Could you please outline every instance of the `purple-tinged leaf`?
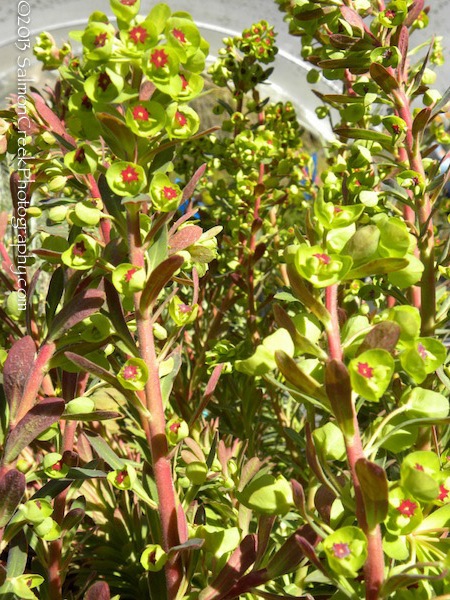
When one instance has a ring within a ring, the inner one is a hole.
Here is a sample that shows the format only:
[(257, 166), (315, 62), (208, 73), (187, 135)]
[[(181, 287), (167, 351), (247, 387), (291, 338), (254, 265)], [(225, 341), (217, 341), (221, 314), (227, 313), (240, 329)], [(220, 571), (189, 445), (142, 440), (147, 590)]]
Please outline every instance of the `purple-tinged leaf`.
[(104, 279), (104, 286), (109, 314), (109, 318), (117, 334), (126, 345), (132, 355), (137, 355), (138, 352), (136, 344), (126, 323), (119, 295), (112, 283), (108, 279)]
[(84, 357), (72, 352), (65, 352), (65, 357), (84, 371), (85, 371), (104, 381), (119, 391), (128, 398), (133, 397), (134, 393), (128, 390), (125, 390), (120, 384), (116, 376), (97, 364)]
[(365, 337), (358, 349), (356, 355), (358, 355), (370, 349), (384, 349), (392, 354), (394, 351), (400, 337), (401, 329), (399, 325), (391, 321), (385, 321), (376, 325)]
[(263, 463), (258, 457), (253, 457), (246, 463), (242, 469), (240, 478), (239, 482), (238, 491), (241, 492), (244, 488), (250, 481), (259, 471), (263, 465)]
[(409, 34), (408, 29), (404, 24), (399, 30), (397, 46), (401, 54), (401, 60), (398, 69), (399, 72), (404, 79), (405, 76), (405, 71), (408, 51), (409, 43)]
[(364, 504), (366, 518), (369, 530), (374, 529), (376, 525), (384, 521), (388, 515), (389, 501), (388, 482), (386, 474), (382, 467), (364, 458), (360, 458), (356, 463), (356, 472), (359, 482)]
[(235, 584), (255, 561), (256, 557), (256, 535), (250, 533), (242, 541), (237, 549), (233, 551), (227, 562), (210, 586), (204, 589), (199, 596), (199, 600), (215, 600), (221, 598), (224, 594), (228, 593)]
[(49, 130), (61, 136), (75, 148), (76, 144), (75, 140), (68, 134), (63, 123), (45, 102), (41, 95), (33, 92), (31, 95), (34, 101), (35, 106), (39, 115), (49, 126)]
[(207, 384), (201, 401), (193, 415), (190, 420), (190, 424), (192, 424), (196, 421), (208, 404), (213, 395), (217, 385), (223, 369), (224, 365), (223, 363), (216, 365), (213, 371)]
[(18, 406), (23, 393), (26, 381), (33, 367), (36, 351), (36, 346), (31, 336), (25, 336), (14, 343), (9, 352), (6, 360), (4, 366), (3, 374), (5, 395), (8, 402), (10, 413), (10, 419), (13, 420), (16, 415)]
[(50, 328), (47, 340), (50, 341), (60, 337), (67, 331), (86, 318), (99, 311), (105, 300), (105, 294), (101, 290), (89, 289), (74, 296), (67, 305), (62, 308), (55, 317)]
[(318, 543), (320, 539), (316, 532), (308, 525), (303, 525), (293, 534), (286, 541), (270, 560), (267, 566), (267, 570), (270, 580), (277, 577), (294, 571), (303, 559), (305, 555), (300, 549), (297, 541), (297, 537), (301, 537), (313, 547)]
[(85, 509), (81, 508), (75, 508), (71, 510), (65, 515), (60, 528), (64, 531), (68, 531), (72, 529), (76, 529), (83, 519), (85, 515)]
[(347, 440), (352, 440), (355, 433), (355, 425), (354, 421), (355, 415), (355, 411), (352, 399), (352, 391), (349, 372), (344, 363), (336, 359), (332, 359), (326, 366), (325, 373), (325, 382), (326, 392), (336, 419), (344, 435)]
[(405, 27), (410, 27), (419, 16), (423, 9), (424, 8), (425, 0), (415, 0), (409, 8), (407, 16), (404, 22)]
[(426, 107), (418, 112), (413, 121), (412, 128), (412, 132), (413, 136), (421, 138), (426, 127), (431, 117), (431, 107)]
[(362, 18), (356, 11), (351, 8), (347, 6), (341, 6), (340, 11), (345, 21), (354, 29), (358, 30), (362, 35), (364, 32), (364, 22)]
[(6, 441), (3, 460), (5, 464), (10, 463), (18, 457), (21, 451), (25, 448), (48, 428), (59, 420), (64, 410), (65, 404), (64, 400), (60, 398), (46, 398), (31, 408), (10, 432)]
[(306, 500), (303, 486), (300, 483), (293, 479), (291, 479), (291, 483), (293, 491), (293, 497), (294, 503), (302, 518), (306, 519)]
[(93, 421), (98, 421), (113, 420), (123, 418), (123, 414), (112, 411), (93, 411), (89, 413), (67, 414), (61, 416), (62, 420), (70, 421), (70, 420), (86, 422)]
[(204, 174), (206, 169), (206, 163), (198, 168), (194, 174), (191, 179), (185, 187), (183, 191), (182, 202), (190, 199), (194, 192), (197, 184), (201, 178)]
[(180, 269), (184, 262), (183, 256), (178, 255), (173, 255), (162, 262), (152, 271), (143, 291), (140, 302), (140, 310), (144, 313), (150, 310), (156, 301), (161, 291), (164, 287), (172, 278), (175, 273)]
[(276, 519), (276, 515), (260, 515), (258, 520), (257, 539), (257, 550), (254, 569), (258, 569), (263, 560), (271, 538), (271, 533)]
[(302, 371), (295, 361), (288, 354), (281, 350), (277, 350), (275, 353), (275, 359), (277, 366), (288, 382), (290, 383), (301, 392), (307, 395), (317, 399), (327, 404), (328, 405), (327, 397), (322, 390), (322, 387), (316, 380), (306, 373)]
[(306, 539), (302, 536), (298, 535), (295, 535), (295, 539), (302, 552), (317, 569), (327, 575), (327, 571), (322, 564), (317, 555), (312, 544)]
[(319, 300), (316, 299), (306, 287), (304, 283), (293, 264), (287, 264), (287, 273), (292, 290), (297, 298), (299, 299), (306, 309), (312, 313), (326, 326), (330, 326), (330, 314)]
[(321, 517), (326, 524), (330, 524), (330, 520), (331, 512), (332, 505), (336, 498), (336, 494), (326, 485), (322, 484), (317, 490), (314, 496), (314, 504)]
[(311, 470), (319, 481), (324, 484), (327, 484), (327, 479), (325, 475), (321, 465), (318, 459), (316, 450), (311, 432), (310, 424), (306, 421), (304, 430), (306, 438), (306, 459), (309, 466)]
[(107, 583), (103, 581), (98, 581), (91, 586), (88, 590), (84, 596), (84, 600), (110, 600), (111, 596), (109, 587)]
[(397, 90), (399, 88), (399, 84), (396, 78), (382, 65), (378, 63), (372, 63), (370, 66), (370, 74), (373, 79), (385, 93), (389, 95), (393, 90)]
[(167, 554), (174, 555), (183, 552), (188, 552), (199, 549), (204, 545), (205, 540), (201, 538), (191, 538), (183, 543), (176, 546), (171, 547)]
[(194, 225), (188, 225), (180, 230), (172, 236), (171, 236), (169, 240), (170, 254), (183, 250), (197, 242), (203, 233), (203, 231), (201, 227)]
[(25, 492), (26, 486), (26, 482), (25, 475), (14, 469), (2, 474), (0, 478), (0, 529), (6, 526), (20, 502)]

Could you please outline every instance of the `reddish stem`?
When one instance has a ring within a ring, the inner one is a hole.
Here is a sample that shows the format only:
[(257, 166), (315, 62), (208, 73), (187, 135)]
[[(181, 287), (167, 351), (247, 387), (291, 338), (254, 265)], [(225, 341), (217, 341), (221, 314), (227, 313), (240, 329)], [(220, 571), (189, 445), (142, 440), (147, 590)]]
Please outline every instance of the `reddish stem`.
[[(365, 457), (356, 412), (353, 408), (354, 418), (354, 435), (351, 441), (346, 440), (346, 451), (355, 493), (356, 515), (359, 525), (366, 535), (368, 542), (368, 557), (364, 566), (364, 572), (366, 588), (366, 600), (378, 600), (380, 590), (384, 577), (384, 560), (381, 531), (378, 524), (374, 530), (369, 530), (366, 518), (363, 498), (358, 477), (356, 471), (356, 462)], [(325, 288), (325, 304), (331, 318), (331, 323), (327, 330), (329, 353), (331, 359), (342, 361), (343, 357), (338, 316), (338, 285), (334, 284)]]
[(338, 283), (325, 288), (325, 304), (331, 318), (330, 325), (327, 330), (327, 334), (330, 358), (333, 359), (342, 360), (343, 355), (340, 338), (340, 332), (338, 314)]
[[(424, 192), (423, 197), (416, 198), (416, 211), (421, 229), (420, 233), (419, 244), (420, 257), (424, 268), (421, 281), (421, 301), (422, 335), (429, 336), (434, 335), (435, 323), (436, 299), (436, 291), (434, 257), (434, 238), (433, 221), (431, 217), (432, 208), (429, 194)], [(404, 91), (400, 90), (395, 93), (396, 110), (398, 114), (405, 122), (407, 127), (406, 131), (405, 148), (410, 168), (425, 178), (425, 174), (418, 142), (413, 135), (413, 121), (410, 103)]]
[[(141, 312), (140, 308), (141, 292), (137, 292), (134, 297), (136, 314), (137, 333), (141, 357), (146, 363), (149, 375), (145, 388), (145, 398), (147, 408), (151, 414), (149, 425), (150, 444), (155, 481), (159, 500), (158, 506), (162, 529), (163, 546), (166, 551), (186, 540), (180, 538), (179, 530), (186, 531), (185, 515), (179, 509), (179, 505), (172, 477), (172, 471), (166, 434), (166, 422), (160, 384), (156, 351), (151, 319), (149, 314)], [(132, 208), (128, 213), (129, 248), (131, 263), (137, 266), (145, 267), (145, 251), (142, 247), (139, 224), (139, 213)], [(183, 577), (183, 570), (181, 561), (178, 557), (166, 563), (166, 575), (168, 595), (168, 600), (174, 600), (176, 596)], [(184, 520), (179, 527), (178, 519)]]

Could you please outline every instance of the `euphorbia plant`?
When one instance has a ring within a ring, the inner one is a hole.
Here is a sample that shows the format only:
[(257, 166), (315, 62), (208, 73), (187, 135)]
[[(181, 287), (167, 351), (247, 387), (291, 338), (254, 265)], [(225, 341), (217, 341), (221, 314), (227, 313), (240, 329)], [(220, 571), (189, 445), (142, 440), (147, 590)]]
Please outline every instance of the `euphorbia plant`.
[[(20, 285), (3, 244), (0, 248), (6, 268), (0, 284), (10, 292), (1, 314), (6, 323), (1, 426), (2, 460), (0, 476), (1, 596), (17, 598), (61, 598), (147, 598), (205, 600), (295, 597), (374, 598), (445, 597), (449, 582), (448, 541), (450, 478), (447, 466), (448, 378), (445, 347), (440, 336), (446, 320), (447, 224), (438, 214), (446, 178), (432, 154), (431, 141), (448, 142), (439, 120), (448, 98), (428, 89), (426, 60), (440, 61), (436, 40), (423, 62), (409, 66), (409, 33), (427, 19), (420, 2), (321, 4), (279, 2), (288, 14), (291, 32), (302, 36), (302, 54), (316, 67), (307, 77), (343, 80), (343, 94), (319, 94), (325, 104), (317, 112), (339, 122), (317, 182), (291, 103), (270, 103), (263, 92), (276, 52), (274, 28), (262, 20), (229, 39), (210, 71), (216, 94), (226, 90), (213, 112), (222, 114), (221, 131), (204, 131), (192, 100), (202, 101), (207, 44), (189, 15), (158, 4), (146, 15), (139, 15), (139, 0), (110, 0), (118, 26), (96, 11), (84, 30), (71, 35), (82, 44), (82, 57), (74, 56), (68, 43), (58, 49), (48, 34), (39, 36), (34, 52), (46, 69), (59, 69), (57, 85), (27, 97), (28, 127), (20, 131), (14, 101), (2, 114), (2, 147), (10, 160), (15, 218), (24, 236), (30, 223), (37, 224), (30, 242), (36, 264), (27, 266), (28, 301), (25, 315), (14, 305)], [(18, 191), (24, 188), (17, 168), (25, 146), (32, 158), (26, 183), (27, 217), (19, 221)]]

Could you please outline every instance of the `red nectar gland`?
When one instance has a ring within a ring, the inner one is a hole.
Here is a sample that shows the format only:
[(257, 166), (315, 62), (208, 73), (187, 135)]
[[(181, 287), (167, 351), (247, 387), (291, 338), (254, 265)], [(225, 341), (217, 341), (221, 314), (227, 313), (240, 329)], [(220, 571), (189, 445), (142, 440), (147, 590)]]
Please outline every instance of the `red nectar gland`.
[(134, 267), (125, 272), (124, 279), (126, 282), (130, 282), (133, 276), (138, 270), (138, 268)]
[(167, 186), (166, 185), (163, 189), (163, 191), (164, 197), (168, 200), (170, 200), (177, 197), (177, 192), (175, 188)]
[(136, 26), (129, 32), (129, 36), (136, 45), (140, 44), (144, 44), (149, 35), (147, 31), (144, 27), (140, 26)]
[(155, 68), (159, 69), (164, 68), (167, 64), (169, 60), (169, 57), (167, 53), (162, 49), (158, 49), (160, 50), (154, 50), (152, 54), (151, 55), (150, 61), (154, 66)]
[(317, 253), (313, 255), (313, 256), (319, 260), (322, 265), (328, 265), (331, 261), (331, 260), (330, 256), (324, 253)]
[(340, 559), (345, 558), (351, 554), (351, 551), (348, 544), (346, 543), (337, 543), (333, 544), (333, 553), (335, 557)]
[(186, 37), (183, 31), (182, 31), (178, 29), (173, 29), (171, 33), (180, 43), (186, 43)]
[(126, 380), (135, 380), (138, 376), (139, 372), (138, 371), (138, 367), (137, 367), (133, 365), (128, 365), (124, 368), (122, 376)]
[(414, 516), (415, 511), (417, 508), (417, 504), (408, 499), (404, 499), (401, 503), (397, 509), (402, 515), (410, 518)]
[(358, 374), (362, 375), (364, 377), (369, 379), (373, 377), (373, 368), (367, 363), (358, 363), (357, 367), (358, 369)]
[(75, 244), (72, 251), (72, 255), (82, 257), (86, 251), (86, 249), (85, 245), (83, 241), (80, 241), (76, 243)]
[(184, 127), (187, 123), (187, 117), (182, 113), (178, 111), (175, 114), (175, 119), (181, 127)]
[(140, 180), (137, 171), (131, 166), (129, 166), (121, 172), (122, 179), (123, 183), (129, 183)]
[(139, 105), (135, 107), (134, 107), (132, 112), (134, 120), (148, 121), (149, 119), (149, 114), (147, 110), (144, 106), (140, 105)]

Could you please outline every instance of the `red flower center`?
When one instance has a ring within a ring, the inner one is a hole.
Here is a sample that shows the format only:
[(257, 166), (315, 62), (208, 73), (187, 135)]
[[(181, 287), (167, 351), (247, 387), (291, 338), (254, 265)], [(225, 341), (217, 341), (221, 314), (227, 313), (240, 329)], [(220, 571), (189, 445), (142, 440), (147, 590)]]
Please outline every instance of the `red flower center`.
[(424, 344), (419, 343), (417, 347), (417, 350), (421, 358), (425, 360), (428, 356), (428, 353), (423, 345)]
[(166, 185), (163, 189), (163, 193), (165, 198), (169, 200), (170, 200), (176, 197), (177, 196), (177, 192), (175, 188), (167, 186)]
[(121, 484), (123, 483), (128, 474), (126, 470), (122, 470), (117, 473), (116, 479), (116, 483)]
[(417, 508), (417, 504), (408, 499), (404, 499), (401, 503), (397, 509), (402, 515), (410, 518), (414, 516), (415, 511)]
[(107, 73), (102, 73), (99, 75), (98, 82), (98, 86), (105, 92), (111, 83), (111, 79)]
[(450, 492), (442, 483), (439, 488), (440, 492), (438, 496), (438, 499), (442, 501), (445, 501), (448, 497)]
[(87, 109), (91, 109), (92, 107), (92, 103), (90, 100), (87, 95), (84, 95), (81, 101), (81, 105), (85, 108)]
[(415, 177), (412, 177), (412, 181), (416, 186), (419, 185), (419, 178), (417, 176), (413, 176)]
[(79, 148), (75, 153), (74, 158), (75, 161), (79, 163), (82, 163), (85, 159), (85, 152), (83, 148)]
[(136, 170), (131, 166), (129, 166), (121, 172), (122, 179), (123, 183), (128, 183), (139, 180), (139, 176)]
[(373, 377), (373, 368), (367, 363), (363, 363), (359, 362), (357, 366), (358, 372), (358, 373), (364, 377), (369, 379)]
[(127, 6), (134, 6), (132, 5), (136, 4), (137, 0), (120, 0), (121, 4)]
[(178, 307), (178, 309), (180, 312), (184, 314), (188, 313), (192, 311), (192, 307), (188, 305), (184, 304), (180, 304)]
[(329, 264), (331, 260), (330, 256), (324, 253), (317, 253), (312, 256), (316, 257), (319, 260), (321, 264), (327, 265)]
[(341, 559), (346, 557), (350, 555), (351, 553), (349, 546), (347, 543), (337, 543), (333, 544), (333, 553), (335, 557)]
[(62, 467), (62, 463), (63, 462), (59, 461), (53, 465), (52, 466), (52, 470), (59, 471), (61, 471)]
[(334, 214), (338, 214), (344, 211), (343, 210), (342, 208), (338, 206), (334, 206)]
[(420, 471), (424, 471), (424, 467), (421, 464), (417, 463), (416, 463), (414, 467), (416, 470)]
[(141, 26), (136, 26), (130, 31), (129, 36), (133, 41), (136, 44), (144, 44), (149, 34), (145, 28)]
[(186, 41), (186, 37), (183, 31), (182, 31), (178, 29), (173, 29), (172, 31), (172, 35), (179, 41), (182, 43), (185, 43)]
[(104, 47), (108, 38), (108, 36), (106, 32), (104, 32), (102, 33), (97, 35), (94, 41), (94, 46), (97, 47)]
[(169, 426), (170, 431), (177, 433), (181, 425), (180, 423), (176, 422)]
[(180, 77), (182, 85), (182, 90), (185, 90), (187, 88), (189, 84), (185, 76), (181, 74), (180, 73)]
[(125, 273), (124, 278), (126, 282), (130, 282), (130, 281), (135, 273), (138, 271), (138, 268), (134, 267), (130, 269)]
[(133, 116), (135, 120), (149, 121), (149, 114), (147, 110), (144, 106), (140, 105), (139, 105), (133, 108)]
[(396, 11), (395, 11), (391, 9), (387, 9), (386, 11), (385, 9), (385, 16), (390, 19), (393, 19), (396, 15)]
[(184, 126), (187, 124), (187, 117), (182, 113), (178, 111), (175, 114), (175, 118), (179, 125), (183, 127)]
[(135, 380), (138, 376), (138, 367), (137, 367), (133, 365), (127, 365), (124, 369), (122, 375), (125, 380)]
[(395, 134), (398, 135), (400, 133), (400, 129), (399, 125), (394, 124), (393, 126), (392, 124), (392, 129)]
[(80, 241), (76, 243), (75, 244), (72, 251), (72, 255), (81, 257), (86, 252), (86, 248), (84, 242)]
[(151, 56), (150, 61), (157, 69), (163, 68), (168, 62), (169, 61), (169, 57), (167, 53), (163, 49), (159, 49), (154, 51)]

